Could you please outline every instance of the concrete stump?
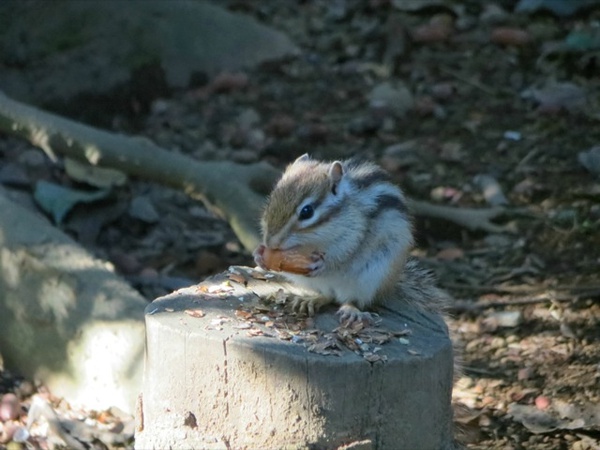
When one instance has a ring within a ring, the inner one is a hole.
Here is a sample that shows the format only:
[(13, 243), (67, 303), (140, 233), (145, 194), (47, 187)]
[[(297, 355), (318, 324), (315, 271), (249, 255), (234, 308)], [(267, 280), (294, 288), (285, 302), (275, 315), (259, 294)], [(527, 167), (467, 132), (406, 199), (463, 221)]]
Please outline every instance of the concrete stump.
[(146, 308), (146, 361), (136, 443), (137, 449), (393, 449), (443, 449), (452, 447), (451, 393), (453, 377), (453, 354), (447, 328), (441, 316), (414, 308), (400, 301), (391, 301), (379, 309), (381, 321), (374, 327), (339, 327), (333, 306), (320, 311), (313, 319), (297, 317), (284, 305), (303, 293), (276, 275), (233, 266), (228, 272), (156, 300)]

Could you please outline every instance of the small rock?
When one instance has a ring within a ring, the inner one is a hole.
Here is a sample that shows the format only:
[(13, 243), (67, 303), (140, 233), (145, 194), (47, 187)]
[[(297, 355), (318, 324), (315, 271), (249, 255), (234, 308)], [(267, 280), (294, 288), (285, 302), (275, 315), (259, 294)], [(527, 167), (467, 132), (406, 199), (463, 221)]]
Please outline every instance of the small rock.
[(584, 167), (591, 173), (597, 176), (600, 176), (600, 146), (593, 146), (590, 150), (578, 153), (578, 160), (580, 164)]
[(492, 320), (496, 323), (498, 327), (513, 328), (517, 326), (521, 323), (522, 319), (522, 313), (519, 311), (503, 311), (499, 312), (492, 312), (487, 318)]
[(433, 97), (438, 100), (447, 100), (451, 98), (455, 94), (456, 90), (454, 84), (449, 82), (441, 82), (435, 84), (430, 87), (430, 92)]
[(397, 167), (398, 168), (410, 166), (419, 162), (418, 151), (418, 142), (415, 140), (410, 140), (389, 146), (384, 150), (384, 154), (382, 160), (385, 159), (386, 163)]
[(527, 367), (528, 368), (523, 368), (518, 370), (517, 379), (520, 381), (522, 381), (530, 379), (533, 375), (533, 371), (531, 368)]
[(239, 72), (239, 73), (222, 72), (214, 78), (210, 86), (210, 91), (218, 93), (224, 93), (242, 89), (246, 87), (249, 81), (248, 76), (244, 73)]
[(247, 133), (246, 140), (247, 144), (251, 149), (256, 150), (261, 150), (265, 148), (267, 144), (266, 136), (263, 130), (257, 128), (251, 130)]
[(527, 89), (520, 95), (524, 98), (531, 98), (538, 102), (538, 111), (544, 113), (555, 113), (563, 109), (572, 112), (582, 109), (587, 104), (587, 94), (585, 90), (574, 83), (568, 82), (550, 82), (540, 89)]
[(577, 339), (577, 336), (571, 327), (567, 324), (563, 322), (563, 323), (560, 324), (560, 331), (563, 336), (570, 339)]
[(454, 202), (458, 201), (462, 197), (463, 193), (458, 189), (451, 187), (443, 186), (439, 186), (432, 189), (430, 193), (430, 196), (432, 200), (440, 202), (448, 202), (446, 201)]
[(277, 137), (285, 137), (290, 136), (296, 127), (296, 122), (293, 117), (283, 113), (275, 115), (271, 118), (266, 127), (266, 132), (273, 135)]
[(508, 200), (503, 193), (501, 186), (495, 178), (490, 175), (484, 174), (479, 174), (474, 177), (473, 182), (481, 191), (487, 203), (493, 206), (500, 206), (508, 204)]
[(465, 160), (465, 152), (461, 143), (454, 141), (447, 141), (442, 144), (442, 146), (440, 150), (439, 157), (442, 161), (455, 162), (461, 162)]
[(20, 415), (20, 402), (16, 396), (12, 393), (8, 393), (3, 395), (0, 404), (0, 420), (4, 422), (12, 420), (16, 420)]
[(168, 110), (170, 106), (170, 103), (166, 100), (162, 99), (158, 99), (154, 101), (153, 100), (151, 107), (151, 114), (154, 115), (161, 115), (165, 114)]
[(325, 16), (326, 20), (337, 22), (341, 22), (345, 20), (349, 17), (349, 11), (348, 6), (346, 0), (331, 0), (327, 2), (328, 6), (327, 12)]
[(143, 221), (150, 224), (158, 222), (160, 217), (153, 204), (150, 198), (146, 196), (137, 196), (132, 199), (129, 208), (128, 213), (130, 216)]
[(42, 152), (36, 149), (29, 149), (20, 153), (18, 157), (18, 162), (28, 167), (33, 168), (39, 168), (45, 165), (46, 161), (45, 162), (46, 158)]
[(503, 45), (519, 47), (527, 45), (532, 41), (531, 37), (529, 33), (525, 30), (517, 28), (502, 27), (498, 27), (491, 31), (490, 41), (496, 44)]
[(521, 133), (517, 131), (508, 130), (503, 133), (504, 140), (505, 139), (513, 141), (519, 141), (523, 138)]
[(411, 35), (413, 41), (417, 43), (422, 43), (426, 44), (442, 42), (446, 41), (450, 36), (452, 32), (452, 28), (445, 25), (431, 24), (424, 24), (412, 30)]
[(435, 103), (432, 97), (426, 96), (421, 96), (416, 98), (414, 104), (413, 108), (416, 113), (422, 116), (429, 116), (433, 115), (437, 117), (439, 115), (445, 115), (440, 112), (441, 107)]
[(464, 257), (464, 250), (456, 247), (451, 247), (443, 249), (437, 253), (435, 257), (440, 260), (447, 261), (453, 261)]
[(495, 249), (499, 249), (506, 248), (512, 245), (513, 240), (508, 236), (500, 234), (488, 234), (483, 240), (487, 246)]
[(310, 124), (301, 125), (297, 131), (298, 137), (305, 140), (315, 144), (318, 143), (324, 143), (326, 140), (329, 133), (329, 128), (325, 124), (317, 123), (308, 123)]
[(247, 108), (238, 116), (236, 120), (239, 126), (242, 130), (247, 131), (259, 125), (261, 119), (259, 113), (255, 109), (251, 108)]
[(489, 3), (484, 5), (479, 17), (480, 21), (491, 24), (498, 24), (506, 21), (509, 15), (503, 8), (498, 5), (494, 3)]
[(369, 95), (370, 107), (375, 109), (384, 108), (390, 112), (395, 116), (400, 118), (405, 116), (408, 111), (412, 109), (414, 102), (413, 96), (408, 88), (403, 84), (398, 83), (395, 87), (389, 82), (383, 82), (373, 88)]
[(31, 181), (27, 174), (22, 169), (21, 165), (14, 163), (10, 162), (4, 164), (0, 169), (0, 183), (19, 187), (27, 187), (30, 185)]
[(348, 125), (348, 130), (351, 134), (358, 135), (363, 135), (372, 134), (376, 132), (380, 128), (382, 124), (382, 120), (372, 116), (368, 115), (369, 116), (358, 117), (353, 119)]
[(536, 397), (535, 402), (536, 407), (540, 410), (544, 410), (548, 408), (550, 406), (551, 402), (551, 401), (548, 397), (540, 395), (541, 396)]
[(429, 23), (421, 25), (412, 30), (411, 35), (412, 40), (417, 43), (427, 44), (443, 42), (448, 40), (452, 35), (454, 30), (452, 17), (446, 14), (441, 14), (439, 15), (433, 16)]
[[(2, 449), (6, 448), (8, 450), (9, 448), (7, 445), (5, 448), (4, 444), (12, 443), (14, 436), (19, 428), (22, 428), (17, 425), (17, 422), (11, 421), (6, 422), (8, 423), (3, 424), (0, 428), (0, 445), (3, 445)], [(16, 449), (21, 450), (22, 448), (18, 443)], [(14, 450), (11, 447), (10, 450)]]
[(554, 211), (551, 217), (554, 222), (559, 225), (566, 226), (573, 226), (577, 219), (577, 211), (573, 209), (564, 209), (562, 210)]

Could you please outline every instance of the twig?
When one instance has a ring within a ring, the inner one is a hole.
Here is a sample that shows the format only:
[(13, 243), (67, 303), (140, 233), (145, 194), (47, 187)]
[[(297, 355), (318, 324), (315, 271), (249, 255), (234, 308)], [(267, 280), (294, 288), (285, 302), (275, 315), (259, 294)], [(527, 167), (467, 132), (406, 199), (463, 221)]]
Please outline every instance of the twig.
[(456, 71), (445, 67), (440, 67), (439, 70), (443, 73), (450, 75), (458, 80), (470, 85), (490, 95), (494, 96), (498, 94), (498, 92), (488, 87), (477, 81), (467, 77)]
[(503, 233), (512, 232), (508, 227), (494, 224), (491, 220), (507, 213), (506, 208), (498, 207), (481, 209), (467, 208), (459, 208), (442, 205), (437, 205), (420, 201), (411, 201), (410, 206), (415, 214), (435, 218), (439, 218), (451, 221), (471, 230), (481, 230), (494, 233)]
[(439, 282), (443, 287), (450, 290), (465, 290), (478, 292), (501, 293), (510, 293), (514, 294), (525, 293), (530, 294), (535, 292), (552, 291), (577, 291), (581, 292), (592, 291), (590, 292), (600, 291), (600, 285), (568, 285), (546, 286), (509, 286), (487, 285), (470, 285), (458, 283)]
[(583, 297), (600, 297), (600, 289), (582, 294), (576, 295), (561, 294), (549, 295), (546, 294), (537, 296), (524, 297), (473, 303), (466, 301), (457, 301), (450, 307), (450, 311), (455, 313), (466, 312), (475, 312), (490, 308), (497, 308), (501, 307), (525, 305), (550, 302), (570, 302), (581, 299)]

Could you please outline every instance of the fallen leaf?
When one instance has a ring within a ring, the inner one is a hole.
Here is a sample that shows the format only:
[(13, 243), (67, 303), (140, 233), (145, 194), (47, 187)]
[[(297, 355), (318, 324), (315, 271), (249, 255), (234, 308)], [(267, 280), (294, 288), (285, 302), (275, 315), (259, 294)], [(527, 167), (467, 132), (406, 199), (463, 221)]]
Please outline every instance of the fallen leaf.
[(236, 317), (240, 319), (247, 320), (253, 317), (253, 314), (250, 312), (243, 310), (239, 309), (234, 312), (234, 313)]
[(265, 273), (257, 270), (252, 269), (250, 272), (250, 276), (255, 279), (260, 280), (266, 280), (267, 278)]
[(600, 146), (595, 146), (587, 151), (581, 152), (578, 155), (578, 159), (579, 163), (591, 173), (595, 175), (600, 177)]
[(241, 273), (235, 272), (230, 272), (228, 275), (228, 279), (235, 282), (245, 285), (247, 284), (247, 280)]
[(202, 310), (198, 309), (186, 309), (184, 312), (189, 315), (196, 318), (201, 318), (205, 316), (205, 314)]
[(465, 257), (464, 256), (464, 252), (462, 249), (455, 247), (451, 247), (443, 249), (437, 253), (435, 257), (440, 260), (447, 261), (451, 261)]
[(250, 337), (254, 337), (261, 336), (265, 335), (265, 334), (262, 330), (258, 329), (251, 329), (247, 331), (247, 335)]
[(42, 180), (35, 184), (34, 198), (43, 210), (52, 215), (55, 223), (60, 224), (73, 207), (80, 203), (92, 203), (105, 198), (110, 194), (110, 190), (99, 190), (91, 192), (76, 190), (64, 187), (60, 185)]

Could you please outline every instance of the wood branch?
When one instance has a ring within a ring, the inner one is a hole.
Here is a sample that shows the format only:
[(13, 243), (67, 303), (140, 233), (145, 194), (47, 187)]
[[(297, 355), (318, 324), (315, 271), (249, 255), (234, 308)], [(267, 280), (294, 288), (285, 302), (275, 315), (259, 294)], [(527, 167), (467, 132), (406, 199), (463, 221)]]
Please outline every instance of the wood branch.
[(120, 135), (75, 122), (13, 100), (0, 92), (0, 131), (25, 138), (50, 154), (54, 152), (96, 165), (120, 170), (128, 174), (181, 189), (191, 196), (202, 200), (212, 209), (218, 211), (227, 220), (247, 250), (253, 250), (259, 242), (258, 223), (259, 212), (265, 196), (278, 176), (278, 170), (265, 163), (243, 165), (227, 162), (216, 162), (198, 161), (182, 154), (168, 151), (143, 138)]
[(437, 205), (426, 202), (414, 200), (410, 202), (410, 206), (414, 214), (426, 217), (444, 219), (455, 223), (472, 231), (481, 230), (493, 233), (502, 233), (511, 232), (510, 228), (492, 223), (492, 220), (503, 215), (507, 212), (505, 208), (501, 207), (486, 208), (482, 209), (470, 208), (459, 208), (442, 205)]
[(519, 306), (543, 303), (568, 302), (574, 302), (581, 299), (596, 298), (600, 297), (600, 289), (579, 294), (571, 294), (549, 293), (538, 295), (503, 299), (491, 301), (457, 301), (449, 308), (450, 314), (457, 314), (465, 312), (471, 312), (476, 313), (489, 308), (504, 308), (514, 306)]

